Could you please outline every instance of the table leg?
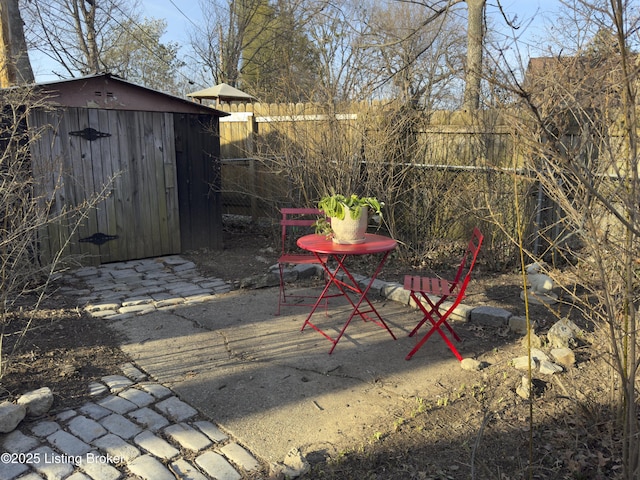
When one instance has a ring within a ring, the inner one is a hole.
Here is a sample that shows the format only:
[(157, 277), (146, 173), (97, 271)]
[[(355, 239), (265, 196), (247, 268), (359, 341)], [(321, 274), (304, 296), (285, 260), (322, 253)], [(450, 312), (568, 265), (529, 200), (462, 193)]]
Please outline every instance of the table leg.
[[(369, 282), (366, 287), (362, 290), (352, 274), (349, 272), (344, 263), (346, 255), (339, 257), (336, 255), (332, 256), (338, 265), (333, 274), (326, 264), (322, 262), (318, 255), (317, 256), (325, 271), (329, 276), (330, 280), (326, 285), (303, 325), (302, 330), (309, 325), (332, 342), (332, 347), (329, 352), (330, 355), (337, 345), (355, 315), (359, 315), (364, 321), (371, 321), (377, 325), (387, 330), (395, 341), (395, 336), (368, 298), (367, 294), (382, 268), (390, 252), (385, 252)], [(328, 290), (333, 283), (340, 291), (342, 296), (346, 297), (353, 308), (350, 315), (335, 340), (310, 321), (312, 316), (320, 303), (325, 297)], [(337, 276), (341, 269), (349, 280), (352, 285), (338, 279)], [(359, 296), (358, 301), (354, 302), (348, 294), (346, 288)], [(360, 307), (365, 300), (368, 304), (369, 310), (361, 310)], [(377, 319), (369, 317), (368, 313), (373, 313)]]

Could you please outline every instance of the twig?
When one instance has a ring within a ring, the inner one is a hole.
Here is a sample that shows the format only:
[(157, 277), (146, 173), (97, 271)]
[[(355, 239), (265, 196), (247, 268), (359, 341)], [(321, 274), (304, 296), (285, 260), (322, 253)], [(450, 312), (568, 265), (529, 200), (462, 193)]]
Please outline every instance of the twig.
[(489, 412), (485, 411), (484, 417), (477, 435), (472, 452), (471, 459), (471, 480), (475, 480), (476, 476), (475, 467), (475, 462), (476, 452), (479, 447), (481, 440), (483, 436), (484, 430), (491, 416)]

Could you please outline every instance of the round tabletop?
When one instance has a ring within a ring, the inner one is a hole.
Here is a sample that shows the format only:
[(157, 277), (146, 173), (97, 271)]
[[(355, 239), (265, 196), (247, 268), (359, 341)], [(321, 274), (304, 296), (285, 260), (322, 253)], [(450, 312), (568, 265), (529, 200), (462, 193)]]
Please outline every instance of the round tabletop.
[(381, 235), (366, 233), (364, 243), (354, 244), (341, 244), (333, 242), (332, 239), (322, 234), (312, 234), (301, 237), (297, 241), (297, 245), (301, 248), (313, 252), (321, 254), (344, 254), (361, 255), (385, 252), (392, 250), (397, 247), (397, 242), (392, 238)]

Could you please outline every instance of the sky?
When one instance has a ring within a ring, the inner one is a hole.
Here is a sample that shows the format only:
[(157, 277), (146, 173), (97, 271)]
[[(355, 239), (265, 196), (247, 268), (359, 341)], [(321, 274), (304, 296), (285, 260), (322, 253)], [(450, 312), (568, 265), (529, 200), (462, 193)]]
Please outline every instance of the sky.
[[(161, 40), (175, 42), (186, 46), (189, 42), (189, 33), (195, 29), (193, 23), (197, 23), (200, 16), (199, 2), (195, 1), (171, 0), (141, 0), (143, 14), (149, 18), (164, 19), (167, 23), (167, 32)], [(537, 56), (541, 54), (536, 37), (544, 35), (544, 20), (552, 17), (551, 13), (560, 6), (560, 0), (500, 0), (504, 10), (509, 19), (517, 15), (519, 21), (529, 23), (525, 33), (519, 41), (521, 48), (526, 56)], [(59, 79), (55, 75), (48, 74), (52, 69), (45, 60), (37, 55), (30, 53), (31, 62), (37, 82)], [(495, 24), (506, 32), (508, 32), (495, 6), (496, 0), (488, 0), (488, 15), (494, 19)]]

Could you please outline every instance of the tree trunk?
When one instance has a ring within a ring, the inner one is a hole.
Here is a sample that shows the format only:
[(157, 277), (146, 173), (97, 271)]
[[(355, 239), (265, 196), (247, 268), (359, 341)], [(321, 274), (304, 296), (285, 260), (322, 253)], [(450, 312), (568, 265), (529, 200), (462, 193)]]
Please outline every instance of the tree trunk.
[(477, 110), (480, 105), (481, 81), (482, 73), (483, 46), (485, 33), (484, 22), (484, 13), (486, 0), (466, 0), (468, 9), (467, 52), (467, 57), (465, 77), (465, 87), (463, 104), (463, 108), (468, 111)]
[(0, 0), (0, 88), (6, 88), (14, 85), (34, 83), (34, 77), (27, 51), (26, 43), (24, 35), (23, 24), (18, 5), (18, 0)]

